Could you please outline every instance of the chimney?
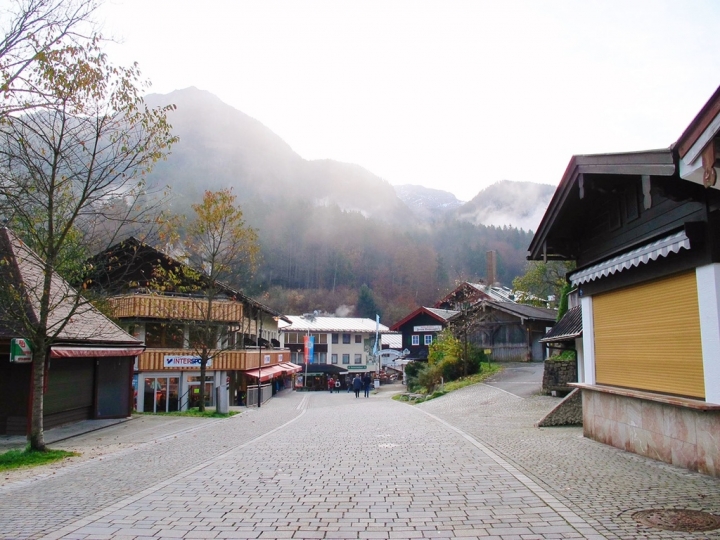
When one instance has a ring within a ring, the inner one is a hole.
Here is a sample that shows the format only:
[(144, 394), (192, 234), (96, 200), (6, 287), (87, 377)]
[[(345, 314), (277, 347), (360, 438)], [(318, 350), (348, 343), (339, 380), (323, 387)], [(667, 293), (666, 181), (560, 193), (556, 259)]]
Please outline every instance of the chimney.
[(494, 286), (497, 280), (497, 252), (494, 250), (486, 252), (486, 278), (488, 286)]

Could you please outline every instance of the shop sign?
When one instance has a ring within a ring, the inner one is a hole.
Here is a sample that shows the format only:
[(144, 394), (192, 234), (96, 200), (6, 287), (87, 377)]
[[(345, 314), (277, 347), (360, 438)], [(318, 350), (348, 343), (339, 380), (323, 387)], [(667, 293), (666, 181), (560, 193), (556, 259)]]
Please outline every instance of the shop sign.
[(270, 364), (271, 362), (271, 355), (264, 355), (263, 362), (265, 364)]
[(10, 362), (19, 363), (32, 363), (32, 350), (30, 346), (30, 342), (28, 340), (21, 338), (11, 338), (10, 357)]
[[(200, 369), (201, 363), (201, 359), (199, 356), (183, 355), (164, 355), (164, 367), (171, 368)], [(207, 361), (206, 367), (211, 367), (212, 363), (212, 358)]]
[(348, 365), (350, 366), (346, 366), (349, 371), (364, 371), (368, 368), (367, 367), (366, 365)]
[(414, 326), (414, 332), (427, 332), (442, 331), (442, 328), (443, 329), (441, 325), (423, 325), (419, 326)]

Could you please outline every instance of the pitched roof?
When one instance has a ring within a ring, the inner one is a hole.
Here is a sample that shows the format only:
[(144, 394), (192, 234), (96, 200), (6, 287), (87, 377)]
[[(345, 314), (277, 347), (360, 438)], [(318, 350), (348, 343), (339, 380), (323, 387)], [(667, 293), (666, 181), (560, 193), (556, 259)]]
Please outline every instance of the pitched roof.
[(437, 308), (423, 307), (419, 307), (402, 319), (391, 326), (389, 330), (398, 330), (400, 326), (404, 325), (405, 323), (419, 315), (423, 314), (427, 314), (442, 323), (447, 323), (449, 319), (460, 313), (459, 311), (441, 309)]
[[(104, 315), (54, 271), (51, 276), (50, 298), (50, 311), (48, 321), (48, 336), (55, 337), (56, 341), (92, 343), (110, 345), (140, 345), (142, 342), (132, 337)], [(7, 228), (0, 228), (0, 257), (8, 263), (8, 271), (4, 277), (6, 286), (14, 287), (24, 293), (25, 312), (31, 321), (37, 323), (40, 319), (40, 302), (44, 281), (43, 262), (35, 253)], [(16, 327), (4, 329), (10, 334), (20, 329)]]
[(448, 303), (455, 303), (458, 297), (465, 299), (465, 290), (470, 289), (476, 292), (472, 295), (475, 299), (478, 293), (483, 296), (495, 301), (514, 301), (512, 291), (504, 287), (492, 286), (481, 283), (474, 283), (465, 281), (461, 283), (452, 291), (440, 300), (434, 304), (436, 308)]
[[(279, 325), (279, 331), (284, 332), (321, 332), (328, 333), (335, 332), (374, 333), (376, 330), (376, 321), (368, 318), (326, 317), (310, 317), (290, 315), (285, 317), (291, 323)], [(387, 326), (380, 324), (378, 328), (380, 333), (386, 333), (390, 331)]]
[(567, 233), (573, 228), (567, 223), (563, 223), (563, 219), (581, 218), (587, 210), (584, 206), (592, 203), (582, 197), (583, 184), (582, 179), (586, 174), (620, 175), (643, 175), (672, 176), (677, 172), (672, 148), (665, 149), (611, 154), (577, 155), (572, 157), (540, 223), (528, 249), (528, 260), (566, 260), (574, 258), (574, 254), (570, 253), (573, 239)]
[(555, 321), (557, 317), (557, 310), (549, 308), (544, 308), (510, 302), (504, 302), (484, 301), (483, 304), (522, 318), (536, 320)]
[(539, 342), (548, 343), (573, 340), (581, 335), (583, 330), (582, 321), (582, 313), (581, 306), (577, 306), (568, 310), (563, 316), (553, 327)]
[[(182, 268), (190, 268), (186, 264), (171, 256), (133, 237), (129, 237), (89, 259), (94, 268), (91, 285), (100, 287), (111, 293), (117, 293), (128, 288), (128, 284), (132, 282), (138, 287), (149, 287), (154, 277), (154, 269), (158, 266), (176, 270)], [(232, 297), (274, 317), (285, 318), (278, 311), (253, 299), (236, 289), (223, 283), (218, 283), (221, 292), (227, 296)], [(180, 273), (179, 279), (191, 280)], [(202, 274), (199, 278), (202, 282), (205, 278)]]

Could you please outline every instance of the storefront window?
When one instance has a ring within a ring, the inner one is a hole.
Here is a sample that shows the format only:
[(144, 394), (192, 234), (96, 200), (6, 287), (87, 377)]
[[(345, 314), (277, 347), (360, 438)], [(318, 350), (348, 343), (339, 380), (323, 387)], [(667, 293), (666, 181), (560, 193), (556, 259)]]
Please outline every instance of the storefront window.
[(171, 412), (179, 410), (179, 377), (158, 377), (156, 378), (146, 378), (144, 383), (143, 410), (147, 412), (159, 413), (164, 412)]

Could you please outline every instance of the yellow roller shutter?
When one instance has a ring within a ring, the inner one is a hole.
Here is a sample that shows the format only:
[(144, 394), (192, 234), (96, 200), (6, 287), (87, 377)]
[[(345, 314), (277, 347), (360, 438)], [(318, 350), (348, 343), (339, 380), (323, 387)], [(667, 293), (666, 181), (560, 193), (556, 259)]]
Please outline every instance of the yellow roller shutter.
[(704, 399), (705, 395), (696, 279), (695, 271), (681, 274), (594, 296), (593, 301), (593, 310), (597, 383)]

